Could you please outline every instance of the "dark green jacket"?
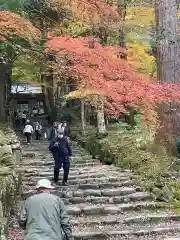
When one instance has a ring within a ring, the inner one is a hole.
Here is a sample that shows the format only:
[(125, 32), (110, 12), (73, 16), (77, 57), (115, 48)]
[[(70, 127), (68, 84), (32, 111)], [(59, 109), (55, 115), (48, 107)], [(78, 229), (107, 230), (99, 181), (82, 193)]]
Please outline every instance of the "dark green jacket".
[(25, 240), (73, 240), (71, 226), (70, 228), (69, 218), (66, 212), (64, 204), (61, 199), (57, 196), (47, 193), (42, 193), (35, 195), (26, 200), (24, 205), (22, 209), (19, 221), (20, 226), (25, 229)]

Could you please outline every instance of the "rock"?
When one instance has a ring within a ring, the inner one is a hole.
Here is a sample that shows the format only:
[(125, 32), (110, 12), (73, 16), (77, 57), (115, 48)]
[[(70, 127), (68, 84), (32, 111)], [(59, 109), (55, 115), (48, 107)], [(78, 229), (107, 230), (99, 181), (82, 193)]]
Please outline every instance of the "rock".
[(35, 153), (31, 152), (25, 152), (27, 153), (23, 153), (22, 156), (22, 157), (27, 158), (31, 158), (29, 159), (35, 158)]
[(82, 240), (97, 239), (105, 239), (106, 235), (105, 233), (101, 232), (81, 232), (77, 233), (74, 233), (73, 236), (75, 240)]
[(120, 209), (118, 207), (114, 206), (105, 206), (103, 210), (103, 213), (108, 214), (116, 214), (120, 212)]
[(99, 185), (95, 184), (80, 184), (79, 187), (81, 189), (99, 189)]
[(109, 198), (105, 197), (89, 197), (89, 202), (92, 202), (94, 204), (100, 204), (107, 203), (109, 200)]
[(11, 144), (12, 151), (13, 150), (21, 150), (21, 147), (20, 142), (16, 142), (18, 143)]
[(61, 200), (65, 203), (63, 204), (68, 205), (70, 203), (69, 199), (65, 198), (61, 198)]
[(68, 207), (67, 210), (68, 214), (71, 215), (80, 215), (81, 213), (81, 209), (77, 207)]
[(148, 200), (152, 199), (151, 195), (149, 193), (141, 192), (135, 192), (137, 193), (130, 194), (129, 198), (133, 201), (135, 201)]
[(124, 187), (124, 188), (115, 189), (105, 190), (101, 191), (103, 197), (104, 196), (118, 196), (127, 194), (134, 193), (135, 191), (135, 189), (133, 188), (128, 188)]
[(83, 207), (82, 211), (83, 213), (88, 215), (92, 215), (97, 214), (95, 215), (102, 213), (103, 211), (103, 206), (85, 206), (87, 207)]
[(62, 193), (64, 197), (68, 198), (72, 198), (73, 196), (73, 192), (72, 191), (68, 191), (66, 192), (60, 192)]
[(70, 202), (74, 204), (78, 204), (87, 202), (86, 201), (86, 198), (77, 197), (73, 197), (69, 199), (69, 203)]
[(101, 196), (101, 191), (99, 190), (95, 190), (91, 189), (93, 190), (90, 189), (89, 190), (85, 190), (84, 192), (84, 196), (90, 196), (88, 195), (95, 196)]
[(84, 192), (80, 191), (74, 191), (73, 194), (74, 197), (83, 197), (84, 196)]

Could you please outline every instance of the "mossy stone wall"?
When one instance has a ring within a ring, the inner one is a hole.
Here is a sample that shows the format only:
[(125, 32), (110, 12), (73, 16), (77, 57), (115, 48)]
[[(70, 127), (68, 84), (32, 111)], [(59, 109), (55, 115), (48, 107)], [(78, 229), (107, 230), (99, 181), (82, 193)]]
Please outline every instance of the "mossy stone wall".
[(21, 177), (19, 171), (18, 171), (21, 158), (20, 144), (14, 132), (9, 128), (6, 126), (1, 127), (0, 125), (0, 238), (1, 240), (5, 240), (7, 239), (8, 227), (8, 218), (10, 214), (12, 207), (15, 203), (17, 197), (20, 190), (21, 182)]

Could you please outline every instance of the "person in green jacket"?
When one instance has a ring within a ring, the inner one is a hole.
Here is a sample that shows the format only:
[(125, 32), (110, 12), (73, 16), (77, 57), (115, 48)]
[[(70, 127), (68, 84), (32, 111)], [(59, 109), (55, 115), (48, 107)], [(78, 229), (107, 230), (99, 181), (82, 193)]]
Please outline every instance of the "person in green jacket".
[(69, 220), (63, 201), (57, 196), (51, 194), (51, 189), (55, 188), (51, 184), (49, 180), (45, 179), (42, 179), (38, 181), (36, 188), (37, 190), (37, 194), (30, 197), (26, 200), (22, 208), (21, 213), (19, 217), (19, 226), (25, 230), (25, 240), (73, 240), (72, 231)]

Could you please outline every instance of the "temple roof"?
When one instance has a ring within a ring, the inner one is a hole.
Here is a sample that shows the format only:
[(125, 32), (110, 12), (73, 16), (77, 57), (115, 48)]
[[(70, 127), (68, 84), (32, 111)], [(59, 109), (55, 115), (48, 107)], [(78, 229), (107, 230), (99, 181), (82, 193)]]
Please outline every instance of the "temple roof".
[(14, 94), (19, 94), (17, 93), (24, 94), (31, 94), (42, 93), (42, 90), (40, 85), (26, 84), (18, 84), (20, 85), (15, 84), (13, 85), (12, 85), (11, 89), (11, 93)]

